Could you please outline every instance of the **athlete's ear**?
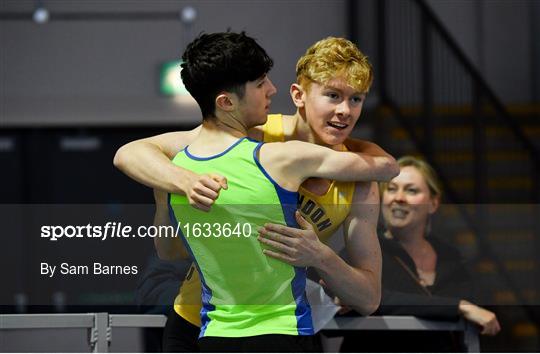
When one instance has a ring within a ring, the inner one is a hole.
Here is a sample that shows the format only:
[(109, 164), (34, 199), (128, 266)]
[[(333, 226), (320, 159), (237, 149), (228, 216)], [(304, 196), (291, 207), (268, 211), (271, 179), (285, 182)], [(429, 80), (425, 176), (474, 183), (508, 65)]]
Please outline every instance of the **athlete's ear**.
[(301, 85), (297, 83), (293, 83), (290, 88), (290, 94), (293, 101), (293, 102), (297, 108), (303, 108), (305, 104), (305, 99), (306, 93), (304, 89)]
[(229, 112), (235, 110), (236, 108), (236, 101), (234, 96), (227, 92), (222, 92), (216, 97), (215, 102), (216, 109), (218, 109)]

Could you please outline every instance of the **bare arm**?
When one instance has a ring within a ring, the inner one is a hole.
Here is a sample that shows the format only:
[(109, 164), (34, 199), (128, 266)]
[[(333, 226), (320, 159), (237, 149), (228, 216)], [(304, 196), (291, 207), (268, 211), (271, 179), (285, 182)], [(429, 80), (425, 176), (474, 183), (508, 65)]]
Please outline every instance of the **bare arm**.
[(226, 179), (216, 174), (206, 175), (200, 175), (175, 165), (170, 161), (180, 150), (184, 148), (197, 138), (201, 128), (200, 126), (190, 131), (183, 131), (167, 133), (131, 142), (123, 146), (116, 152), (113, 162), (116, 167), (133, 179), (149, 187), (187, 196), (190, 204), (195, 207), (202, 210), (208, 210), (219, 194), (221, 188), (227, 188)]
[(127, 144), (119, 148), (114, 157), (113, 164), (119, 169), (133, 179), (149, 187), (171, 192), (183, 194), (185, 178), (189, 176), (188, 171), (172, 164), (170, 160), (181, 150), (191, 143), (199, 135), (200, 126), (190, 131), (182, 131), (167, 133), (134, 141)]
[(350, 265), (338, 256), (334, 251), (319, 240), (312, 226), (297, 213), (296, 218), (303, 230), (276, 224), (267, 224), (259, 230), (259, 241), (272, 248), (262, 251), (268, 256), (295, 266), (310, 266), (316, 269), (326, 285), (340, 300), (342, 304), (348, 305), (364, 315), (368, 315), (375, 311), (379, 305), (381, 293), (381, 253), (376, 233), (376, 229), (379, 207), (378, 189), (376, 183), (363, 183), (357, 184), (351, 212), (344, 224), (344, 231), (347, 251), (351, 261)]
[[(316, 149), (303, 150), (305, 155), (303, 158), (304, 166), (304, 170), (306, 174), (317, 174), (309, 177), (319, 177), (347, 181), (369, 182), (373, 181), (377, 181), (382, 178), (381, 173), (381, 167), (385, 179), (389, 180), (399, 174), (399, 167), (393, 158), (389, 157), (384, 157), (381, 161), (365, 153), (341, 152), (329, 149), (318, 145)], [(372, 150), (376, 150), (371, 143), (366, 143)]]
[(379, 306), (381, 295), (381, 271), (382, 263), (380, 246), (378, 240), (376, 230), (379, 211), (379, 196), (377, 183), (357, 183), (353, 202), (350, 213), (343, 225), (346, 249), (350, 265), (334, 253), (329, 253), (323, 260), (322, 265), (317, 270), (326, 284), (340, 300), (342, 304), (350, 306), (362, 315), (368, 315), (374, 312)]
[[(158, 189), (177, 194), (186, 194), (190, 180), (194, 174), (190, 171), (175, 165), (171, 163), (171, 159), (180, 151), (193, 142), (197, 137), (201, 129), (201, 125), (189, 131), (182, 131), (172, 132), (137, 140), (124, 145), (118, 149), (114, 157), (113, 164), (124, 173), (136, 181), (149, 187)], [(254, 139), (261, 140), (263, 135), (261, 127), (255, 127), (249, 130), (249, 136)]]
[(353, 152), (361, 153), (366, 160), (370, 161), (372, 168), (371, 174), (375, 177), (372, 181), (384, 182), (388, 181), (394, 177), (399, 173), (399, 167), (395, 159), (389, 154), (376, 144), (371, 142), (352, 138), (348, 138), (345, 142), (346, 147)]
[[(358, 153), (336, 151), (319, 145), (298, 141), (289, 141), (282, 143), (271, 143), (263, 145), (260, 152), (260, 161), (277, 183), (284, 188), (296, 191), (303, 181), (310, 177), (317, 177), (342, 181), (376, 181), (377, 175), (374, 171), (374, 163), (372, 159)], [(399, 169), (396, 169), (395, 174), (399, 174)]]
[[(163, 237), (154, 237), (154, 244), (159, 258), (165, 260), (170, 260), (187, 259), (189, 256), (182, 242), (177, 235), (173, 235), (174, 232), (167, 232), (159, 235)], [(168, 209), (167, 197), (167, 193), (162, 191), (154, 190), (154, 196), (156, 208), (154, 219), (154, 226), (171, 226)]]

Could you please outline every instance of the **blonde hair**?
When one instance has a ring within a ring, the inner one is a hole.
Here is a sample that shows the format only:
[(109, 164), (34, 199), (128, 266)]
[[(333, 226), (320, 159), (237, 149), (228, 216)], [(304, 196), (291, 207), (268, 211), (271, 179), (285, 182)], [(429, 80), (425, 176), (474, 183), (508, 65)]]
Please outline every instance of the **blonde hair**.
[(343, 77), (349, 86), (362, 93), (368, 92), (373, 80), (373, 74), (372, 67), (366, 55), (361, 52), (354, 43), (344, 38), (328, 37), (317, 42), (309, 48), (303, 56), (297, 62), (296, 70), (297, 82), (307, 90), (312, 82), (324, 84), (337, 77)]
[[(416, 168), (420, 173), (423, 177), (426, 182), (432, 198), (442, 199), (443, 193), (442, 185), (438, 176), (434, 169), (424, 160), (420, 158), (411, 155), (407, 155), (398, 159), (397, 162), (400, 167), (400, 169), (404, 167), (410, 166)], [(388, 183), (381, 183), (380, 187), (381, 191), (381, 197), (387, 187)]]

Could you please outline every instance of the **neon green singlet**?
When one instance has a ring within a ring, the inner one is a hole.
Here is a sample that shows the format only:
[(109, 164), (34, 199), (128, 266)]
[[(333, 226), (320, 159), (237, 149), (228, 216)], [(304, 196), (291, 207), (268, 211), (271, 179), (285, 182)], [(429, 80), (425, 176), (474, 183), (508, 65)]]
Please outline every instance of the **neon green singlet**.
[(306, 269), (289, 265), (266, 256), (262, 252), (265, 247), (257, 239), (257, 227), (268, 222), (292, 226), (296, 226), (294, 215), (298, 194), (284, 189), (275, 183), (260, 164), (257, 155), (262, 143), (243, 138), (221, 153), (211, 157), (199, 158), (190, 154), (188, 148), (182, 151), (173, 159), (173, 163), (200, 174), (209, 173), (218, 173), (227, 177), (228, 189), (221, 192), (210, 212), (204, 212), (189, 206), (186, 196), (170, 194), (169, 201), (171, 219), (182, 233), (184, 243), (194, 259), (200, 275), (202, 285), (201, 336), (240, 337), (268, 334), (313, 335), (311, 312), (305, 294)]

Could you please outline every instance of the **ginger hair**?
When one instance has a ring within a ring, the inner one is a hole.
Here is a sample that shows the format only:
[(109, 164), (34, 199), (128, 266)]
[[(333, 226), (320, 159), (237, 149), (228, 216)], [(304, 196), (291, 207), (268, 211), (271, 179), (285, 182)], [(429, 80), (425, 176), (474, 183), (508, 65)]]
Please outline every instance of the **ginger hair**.
[(340, 77), (344, 78), (349, 86), (361, 93), (367, 93), (371, 86), (373, 79), (373, 70), (367, 56), (360, 51), (355, 44), (345, 38), (328, 37), (317, 42), (309, 48), (303, 56), (298, 60), (296, 68), (297, 81), (305, 90), (309, 90), (310, 84), (316, 82), (323, 85), (328, 83), (332, 79)]

